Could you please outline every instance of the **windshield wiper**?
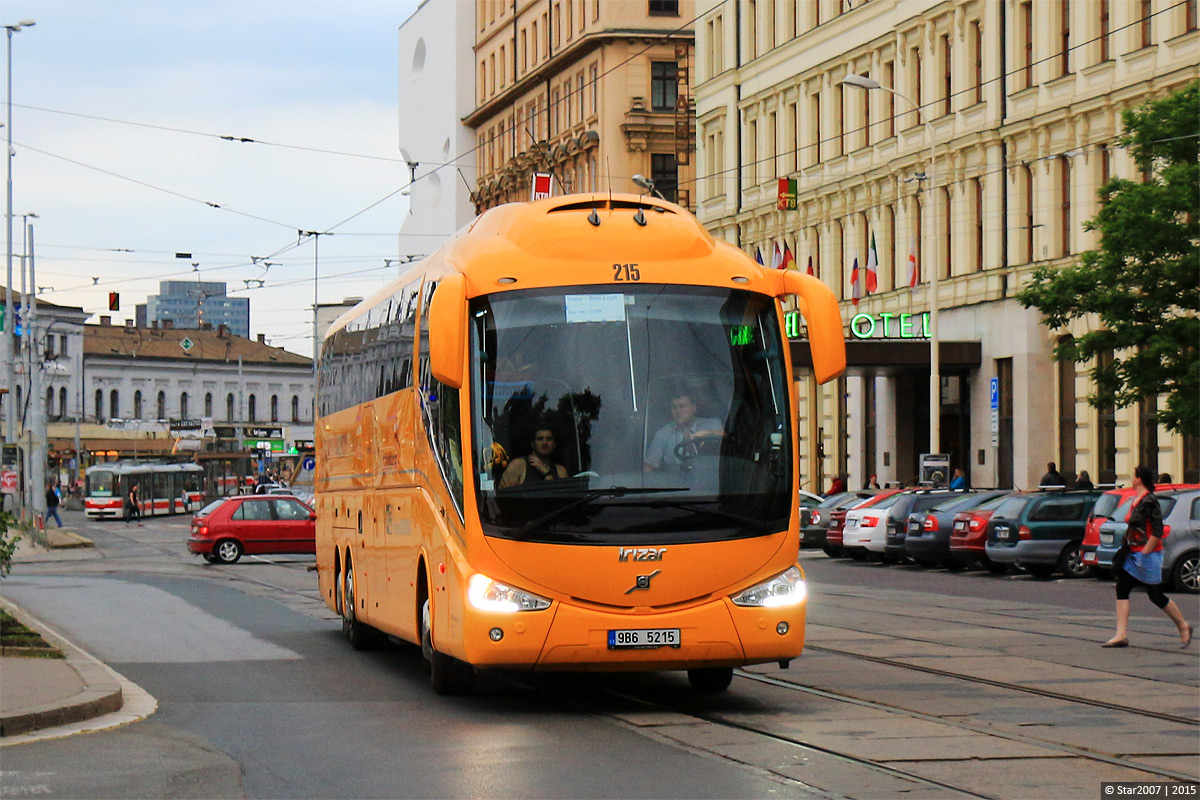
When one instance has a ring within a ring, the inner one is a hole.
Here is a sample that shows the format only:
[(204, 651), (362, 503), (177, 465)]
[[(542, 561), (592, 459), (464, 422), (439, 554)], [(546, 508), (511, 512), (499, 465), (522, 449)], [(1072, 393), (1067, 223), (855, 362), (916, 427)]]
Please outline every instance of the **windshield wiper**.
[(688, 501), (668, 500), (652, 501), (643, 504), (652, 507), (662, 507), (675, 508), (700, 514), (709, 514), (754, 528), (763, 533), (769, 532), (769, 525), (765, 521), (736, 514), (718, 509), (705, 508)]
[(610, 487), (612, 488), (588, 490), (576, 499), (533, 520), (510, 531), (507, 538), (520, 539), (523, 535), (556, 519), (575, 509), (591, 503), (600, 498), (607, 497), (621, 497), (633, 494), (641, 494), (688, 491), (688, 487), (643, 488), (620, 487)]

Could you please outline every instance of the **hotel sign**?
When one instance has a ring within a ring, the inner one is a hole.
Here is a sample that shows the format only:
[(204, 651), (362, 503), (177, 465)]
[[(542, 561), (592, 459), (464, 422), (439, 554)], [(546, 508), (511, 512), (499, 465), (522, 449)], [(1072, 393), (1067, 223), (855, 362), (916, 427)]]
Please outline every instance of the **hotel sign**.
[[(925, 312), (916, 314), (906, 313), (881, 312), (877, 314), (857, 313), (851, 319), (849, 325), (849, 338), (862, 340), (895, 339), (928, 339), (930, 335), (929, 330), (929, 313)], [(800, 312), (790, 312), (785, 315), (785, 333), (789, 339), (801, 338), (802, 321)]]

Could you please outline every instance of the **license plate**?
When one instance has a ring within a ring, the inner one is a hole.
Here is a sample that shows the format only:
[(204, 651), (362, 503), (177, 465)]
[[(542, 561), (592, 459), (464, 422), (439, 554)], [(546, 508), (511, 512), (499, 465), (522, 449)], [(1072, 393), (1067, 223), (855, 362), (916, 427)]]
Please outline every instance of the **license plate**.
[(1011, 535), (1011, 530), (1007, 528), (995, 528), (995, 536), (998, 541), (1005, 541), (1009, 539)]
[(1112, 545), (1114, 541), (1115, 537), (1113, 534), (1107, 534), (1101, 533), (1100, 538), (1101, 544), (1106, 545)]
[(909, 531), (917, 532), (921, 530), (921, 525), (917, 523), (910, 523), (908, 527)]
[(1092, 563), (1097, 561), (1097, 555), (1093, 552), (1083, 554), (1082, 562), (1087, 563)]
[(966, 521), (956, 521), (953, 526), (955, 531), (962, 531), (966, 530)]
[(608, 649), (630, 648), (645, 649), (657, 648), (665, 646), (677, 648), (681, 646), (681, 636), (680, 629), (623, 629), (608, 631)]

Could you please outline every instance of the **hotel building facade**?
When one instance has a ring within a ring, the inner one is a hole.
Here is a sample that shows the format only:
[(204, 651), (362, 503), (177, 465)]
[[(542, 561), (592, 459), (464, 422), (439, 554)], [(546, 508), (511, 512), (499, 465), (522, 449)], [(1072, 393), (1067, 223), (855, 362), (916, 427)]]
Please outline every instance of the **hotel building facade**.
[[(1200, 37), (1195, 0), (697, 0), (695, 97), (697, 136), (696, 213), (712, 232), (752, 254), (787, 247), (801, 270), (811, 268), (842, 299), (850, 364), (845, 378), (818, 387), (800, 371), (802, 487), (820, 492), (837, 473), (848, 473), (851, 488), (877, 474), (880, 483), (906, 483), (917, 476), (920, 455), (929, 449), (931, 371), (928, 335), (931, 269), (938, 273), (940, 450), (978, 486), (1034, 487), (1051, 460), (1067, 475), (1087, 470), (1095, 483), (1127, 482), (1135, 465), (1143, 462), (1184, 481), (1200, 479), (1200, 449), (1195, 438), (1171, 434), (1154, 421), (1155, 397), (1124, 409), (1090, 407), (1090, 364), (1059, 364), (1052, 359), (1057, 340), (1095, 327), (1096, 319), (1054, 332), (1014, 299), (1037, 266), (1070, 264), (1099, 241), (1083, 224), (1099, 212), (1098, 188), (1113, 176), (1136, 177), (1133, 162), (1114, 140), (1122, 133), (1121, 112), (1200, 79)], [(863, 275), (871, 249), (877, 253), (877, 287), (854, 302), (853, 262)], [(868, 77), (895, 91), (868, 90), (842, 82), (850, 74)], [(910, 287), (909, 260), (918, 264), (919, 282)]]

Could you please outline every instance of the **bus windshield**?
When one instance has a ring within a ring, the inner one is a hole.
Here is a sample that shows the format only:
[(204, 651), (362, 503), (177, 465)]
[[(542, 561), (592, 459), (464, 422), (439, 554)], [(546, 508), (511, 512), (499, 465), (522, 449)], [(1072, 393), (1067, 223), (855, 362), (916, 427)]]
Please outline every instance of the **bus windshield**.
[(476, 298), (471, 305), (472, 364), (469, 378), (479, 511), (485, 535), (530, 541), (595, 544), (714, 541), (777, 532), (787, 527), (792, 501), (792, 458), (784, 348), (773, 299), (744, 291), (704, 287), (633, 284), (616, 290), (613, 286), (517, 291)]
[(96, 497), (109, 497), (113, 496), (116, 489), (114, 473), (105, 471), (96, 471), (86, 475), (86, 495)]

